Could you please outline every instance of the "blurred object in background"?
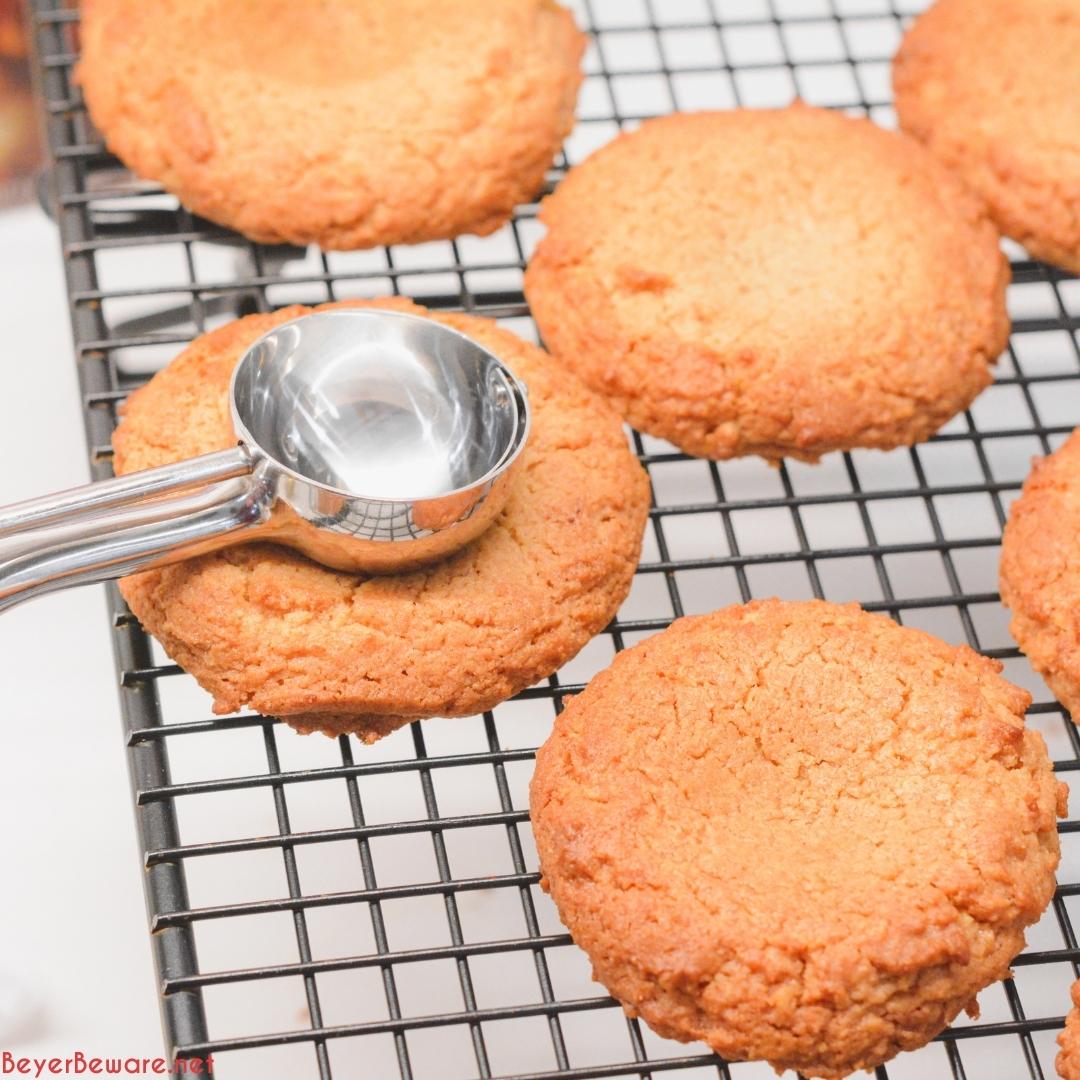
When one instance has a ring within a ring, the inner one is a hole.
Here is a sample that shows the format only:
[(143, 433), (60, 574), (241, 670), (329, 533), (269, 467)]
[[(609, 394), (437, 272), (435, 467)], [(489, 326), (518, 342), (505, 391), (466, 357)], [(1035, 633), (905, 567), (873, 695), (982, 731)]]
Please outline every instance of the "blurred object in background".
[(31, 198), (33, 175), (41, 160), (40, 140), (33, 104), (29, 63), (29, 40), (24, 19), (22, 0), (0, 0), (0, 207)]

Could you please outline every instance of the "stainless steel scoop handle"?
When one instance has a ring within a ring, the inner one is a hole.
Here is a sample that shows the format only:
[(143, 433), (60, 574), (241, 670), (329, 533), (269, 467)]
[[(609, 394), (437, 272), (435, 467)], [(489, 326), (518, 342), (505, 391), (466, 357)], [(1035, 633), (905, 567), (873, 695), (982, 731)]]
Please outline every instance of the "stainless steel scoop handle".
[(0, 611), (30, 596), (75, 584), (121, 576), (233, 544), (270, 538), (329, 568), (347, 573), (401, 573), (450, 556), (480, 535), (503, 510), (510, 491), (511, 471), (527, 440), (531, 415), (526, 388), (496, 354), (452, 327), (410, 312), (359, 307), (314, 312), (278, 324), (248, 346), (232, 370), (227, 401), (237, 445), (232, 449), (0, 509)]
[(74, 489), (11, 506), (0, 515), (0, 612), (36, 595), (87, 582), (110, 579), (171, 562), (230, 543), (232, 533), (267, 521), (275, 498), (273, 486), (260, 475), (250, 454), (242, 445), (232, 449)]
[(0, 541), (18, 533), (52, 525), (79, 515), (88, 515), (189, 488), (251, 473), (253, 466), (251, 457), (242, 445), (234, 448), (82, 486), (8, 506), (0, 516)]

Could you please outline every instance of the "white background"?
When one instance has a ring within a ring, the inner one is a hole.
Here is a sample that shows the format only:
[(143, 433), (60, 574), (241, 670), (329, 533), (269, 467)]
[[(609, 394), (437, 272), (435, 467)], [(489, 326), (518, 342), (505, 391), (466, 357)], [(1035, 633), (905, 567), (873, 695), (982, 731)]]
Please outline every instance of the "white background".
[[(161, 1039), (129, 789), (102, 588), (90, 587), (43, 598), (0, 615), (0, 875), (4, 892), (0, 939), (0, 1001), (22, 1014), (12, 1035), (0, 1029), (0, 1046), (39, 1056), (66, 1055), (75, 1050), (160, 1055)], [(87, 481), (88, 472), (56, 229), (36, 207), (0, 212), (0, 335), (5, 395), (0, 407), (0, 502), (5, 503)]]

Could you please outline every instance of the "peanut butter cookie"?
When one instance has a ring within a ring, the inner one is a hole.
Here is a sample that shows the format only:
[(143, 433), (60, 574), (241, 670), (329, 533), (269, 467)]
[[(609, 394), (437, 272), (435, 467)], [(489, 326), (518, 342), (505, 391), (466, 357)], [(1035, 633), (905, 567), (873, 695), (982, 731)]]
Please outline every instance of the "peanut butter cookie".
[(514, 205), (533, 197), (572, 122), (585, 40), (568, 12), (550, 0), (329, 0), (318, 5), (276, 0), (86, 0), (82, 4), (82, 60), (77, 71), (91, 115), (110, 149), (139, 176), (158, 181), (195, 212), (260, 242), (318, 243), (327, 248), (348, 249), (491, 232), (508, 218)]
[(696, 455), (722, 459), (747, 454), (815, 460), (824, 452), (855, 447), (890, 448), (923, 440), (969, 403), (990, 382), (990, 367), (1007, 341), (1008, 321), (1004, 298), (1008, 267), (981, 202), (914, 140), (861, 121), (802, 105), (783, 110), (685, 114), (652, 120), (601, 149), (573, 170), (541, 207), (548, 230), (528, 268), (524, 289), (549, 349), (609, 398), (633, 425)]
[[(491, 707), (560, 667), (609, 622), (627, 593), (636, 567), (649, 502), (647, 477), (629, 450), (618, 415), (540, 350), (481, 317), (431, 314), (493, 350), (528, 384), (534, 423), (506, 506), (493, 525), (460, 553), (423, 571), (374, 578), (329, 570), (284, 547), (263, 543), (231, 548), (125, 579), (120, 587), (133, 612), (169, 653), (212, 694), (219, 713), (249, 707), (281, 717), (300, 730), (353, 732), (370, 741), (413, 719), (471, 714)], [(269, 329), (308, 310), (294, 307), (239, 320), (200, 338), (130, 399), (114, 439), (116, 469), (122, 473), (228, 447), (235, 441), (228, 410), (229, 375), (245, 348)], [(385, 304), (422, 315), (424, 310), (400, 299)]]
[(1022, 243), (1032, 255), (1080, 274), (1080, 7), (1075, 0), (940, 0), (910, 28), (895, 59), (893, 74), (896, 107), (901, 126), (920, 140), (986, 200), (996, 223), (1004, 233)]
[(1058, 1042), (1061, 1048), (1056, 1060), (1056, 1069), (1062, 1080), (1080, 1080), (1080, 981), (1076, 981), (1070, 988), (1072, 1007), (1066, 1018), (1065, 1027), (1058, 1037)]
[(1080, 429), (1055, 452), (1035, 463), (1019, 497), (1012, 505), (1003, 537), (1000, 570), (1000, 589), (1003, 602), (1012, 610), (1010, 631), (1031, 662), (1074, 718), (1080, 719)]
[(999, 677), (1000, 664), (850, 605), (772, 600), (677, 621), (667, 630), (623, 653), (566, 707), (538, 756), (531, 792), (532, 819), (545, 885), (598, 978), (625, 1007), (665, 1037), (704, 1041), (728, 1059), (758, 1059), (814, 1077), (838, 1078), (926, 1044), (993, 981), (1002, 978), (1053, 894), (1059, 847), (1055, 816), (1065, 808), (1042, 738), (1023, 724), (1029, 695)]

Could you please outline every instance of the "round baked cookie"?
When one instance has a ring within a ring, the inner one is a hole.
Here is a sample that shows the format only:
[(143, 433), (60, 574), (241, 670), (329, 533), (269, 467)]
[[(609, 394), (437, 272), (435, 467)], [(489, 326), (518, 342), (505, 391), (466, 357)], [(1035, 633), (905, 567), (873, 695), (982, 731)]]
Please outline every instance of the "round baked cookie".
[(747, 454), (815, 460), (824, 452), (860, 446), (887, 448), (923, 440), (976, 396), (990, 381), (989, 367), (1006, 343), (1008, 326), (1004, 297), (1008, 268), (982, 206), (912, 139), (825, 110), (796, 106), (783, 110), (680, 114), (649, 121), (633, 134), (624, 134), (573, 169), (540, 210), (548, 229), (527, 270), (524, 290), (549, 348), (613, 402), (633, 425), (700, 457), (725, 458)]
[(987, 201), (995, 222), (1004, 233), (1022, 243), (1032, 255), (1080, 274), (1080, 4), (1073, 0), (940, 0), (909, 29), (895, 60), (893, 74), (896, 110), (902, 127), (923, 142)]
[[(486, 710), (560, 667), (609, 622), (627, 593), (636, 567), (649, 501), (647, 478), (628, 448), (619, 418), (609, 406), (562, 370), (545, 353), (485, 319), (442, 313), (430, 316), (472, 337), (499, 355), (528, 385), (534, 422), (505, 507), (493, 525), (461, 552), (423, 571), (375, 577), (331, 571), (284, 547), (263, 543), (230, 548), (123, 580), (120, 588), (131, 609), (174, 659), (214, 696), (215, 712), (230, 712), (246, 706), (284, 719), (301, 731), (354, 732), (369, 742), (416, 718), (466, 715)], [(229, 377), (244, 348), (272, 327), (310, 309), (294, 307), (233, 322), (200, 338), (130, 398), (113, 442), (119, 474), (229, 447), (235, 442), (228, 409)], [(423, 309), (399, 299), (380, 305), (424, 315)]]
[(530, 807), (544, 881), (572, 935), (592, 960), (595, 979), (664, 1037), (703, 1041), (728, 1059), (758, 1059), (814, 1077), (839, 1078), (925, 1044), (963, 1009), (973, 1010), (977, 991), (1003, 975), (1052, 895), (1059, 848), (1054, 819), (1064, 800), (1040, 736), (1023, 725), (1029, 694), (999, 678), (1000, 664), (851, 605), (768, 600), (683, 620), (621, 655), (567, 706), (537, 757)]
[(328, 0), (317, 5), (280, 0), (83, 0), (78, 75), (91, 116), (112, 151), (139, 176), (158, 181), (193, 211), (260, 242), (319, 243), (325, 248), (348, 249), (491, 232), (508, 218), (514, 205), (533, 197), (572, 122), (585, 40), (569, 13), (551, 0)]
[(1061, 1048), (1056, 1060), (1056, 1069), (1062, 1080), (1080, 1080), (1080, 981), (1072, 983), (1071, 992), (1072, 1008), (1067, 1016), (1064, 1028), (1058, 1037), (1058, 1043)]
[(1003, 602), (1011, 609), (1010, 631), (1018, 644), (1064, 706), (1080, 721), (1080, 428), (1054, 453), (1034, 463), (1020, 496), (1011, 506), (1003, 537), (1000, 567), (1000, 589)]

